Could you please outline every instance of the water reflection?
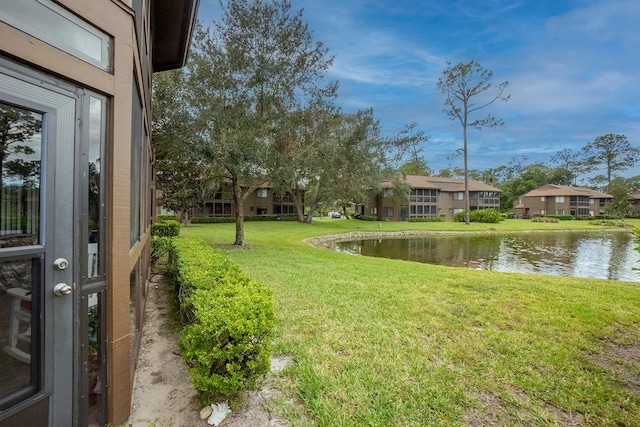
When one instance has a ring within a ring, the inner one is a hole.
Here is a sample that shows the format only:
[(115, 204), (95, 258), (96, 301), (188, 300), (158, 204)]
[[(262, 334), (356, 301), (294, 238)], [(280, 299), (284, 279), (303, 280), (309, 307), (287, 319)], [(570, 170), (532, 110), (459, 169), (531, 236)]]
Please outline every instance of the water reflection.
[(338, 251), (369, 256), (408, 260), (426, 263), (486, 270), (608, 279), (640, 282), (640, 274), (632, 269), (640, 266), (640, 253), (634, 250), (636, 244), (634, 236), (627, 232), (542, 232), (538, 233), (496, 234), (444, 235), (415, 238), (364, 240), (334, 243), (332, 248)]

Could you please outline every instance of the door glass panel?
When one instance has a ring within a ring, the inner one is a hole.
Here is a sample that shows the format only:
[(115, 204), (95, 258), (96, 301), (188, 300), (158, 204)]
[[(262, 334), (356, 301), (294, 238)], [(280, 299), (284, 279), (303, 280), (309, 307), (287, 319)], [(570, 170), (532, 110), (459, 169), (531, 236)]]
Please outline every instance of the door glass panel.
[(91, 279), (97, 277), (102, 273), (102, 269), (100, 253), (100, 239), (102, 227), (102, 196), (101, 192), (102, 184), (101, 180), (102, 146), (104, 131), (103, 125), (104, 117), (103, 101), (99, 98), (89, 97), (89, 136), (88, 140), (89, 144), (88, 157), (89, 164), (88, 195), (88, 254), (87, 277)]
[(40, 191), (42, 119), (42, 115), (0, 102), (0, 249), (12, 247), (28, 246), (40, 243), (39, 233), (40, 225)]
[(87, 350), (86, 377), (86, 394), (88, 398), (82, 401), (87, 404), (88, 422), (88, 426), (100, 426), (104, 425), (104, 410), (106, 394), (105, 383), (105, 363), (104, 341), (102, 326), (103, 313), (102, 306), (102, 292), (88, 293), (87, 302), (87, 341), (86, 346)]
[(38, 389), (39, 367), (39, 329), (38, 316), (31, 316), (32, 312), (37, 312), (37, 294), (39, 279), (40, 258), (32, 258), (0, 262), (0, 346), (1, 350), (0, 355), (0, 410), (7, 408), (18, 399), (34, 393)]

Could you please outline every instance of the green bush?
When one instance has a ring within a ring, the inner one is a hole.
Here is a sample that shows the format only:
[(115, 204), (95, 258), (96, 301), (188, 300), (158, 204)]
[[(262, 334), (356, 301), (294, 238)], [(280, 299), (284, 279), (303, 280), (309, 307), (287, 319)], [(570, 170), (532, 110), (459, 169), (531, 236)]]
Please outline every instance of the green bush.
[(409, 222), (444, 222), (446, 217), (442, 216), (437, 216), (439, 217), (421, 218), (411, 218), (410, 217)]
[(153, 264), (157, 263), (160, 259), (169, 253), (172, 243), (173, 237), (163, 237), (152, 235), (151, 240), (151, 248), (152, 248), (150, 257)]
[(554, 217), (549, 216), (547, 217), (538, 217), (532, 218), (532, 222), (552, 223), (558, 223), (559, 221), (560, 220)]
[(378, 217), (375, 215), (360, 215), (356, 217), (353, 218), (366, 221), (378, 221)]
[(175, 220), (167, 220), (163, 221), (157, 222), (151, 225), (151, 232), (152, 236), (165, 237), (177, 237), (180, 232), (181, 223)]
[(572, 220), (575, 218), (571, 215), (543, 215), (543, 217), (545, 217), (554, 218), (560, 221), (563, 220)]
[(177, 220), (177, 219), (176, 215), (162, 214), (159, 215), (158, 214), (156, 219), (158, 223), (159, 222), (170, 220)]
[[(474, 210), (470, 211), (470, 222), (485, 223), (498, 223), (504, 219), (501, 214), (494, 209), (482, 209), (480, 210)], [(454, 216), (454, 221), (459, 222), (465, 222), (465, 211), (459, 211)]]
[(201, 403), (206, 404), (220, 399), (234, 397), (242, 389), (254, 389), (258, 379), (269, 371), (269, 359), (275, 318), (272, 293), (267, 287), (250, 279), (223, 255), (209, 247), (204, 241), (195, 239), (175, 239), (170, 254), (169, 272), (179, 288), (179, 299), (185, 324), (179, 340), (181, 355), (186, 362), (195, 387), (198, 391)]
[[(236, 221), (235, 216), (196, 216), (191, 218), (191, 223), (194, 224), (200, 223), (204, 224), (215, 223), (233, 223)], [(259, 215), (245, 216), (243, 221), (271, 221), (286, 220), (290, 218), (296, 221), (297, 217), (296, 216), (288, 217), (280, 217), (274, 214), (268, 215)]]

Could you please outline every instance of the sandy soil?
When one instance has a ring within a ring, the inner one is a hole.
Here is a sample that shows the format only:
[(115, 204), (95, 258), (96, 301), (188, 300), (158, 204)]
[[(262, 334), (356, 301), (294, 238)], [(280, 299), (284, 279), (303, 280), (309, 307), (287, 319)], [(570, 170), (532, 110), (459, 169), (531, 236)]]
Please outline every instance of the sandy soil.
[[(200, 406), (196, 399), (196, 392), (191, 383), (191, 378), (186, 369), (186, 365), (178, 353), (176, 333), (172, 332), (170, 325), (171, 308), (168, 299), (169, 290), (161, 275), (154, 275), (149, 286), (138, 366), (135, 377), (132, 401), (132, 412), (127, 425), (137, 427), (204, 427), (210, 424), (200, 419)], [(266, 408), (266, 404), (273, 391), (268, 388), (269, 380), (264, 389), (244, 394), (239, 408), (233, 410), (220, 425), (220, 427), (251, 427), (284, 426), (289, 425), (286, 421), (271, 414)], [(274, 360), (272, 364), (274, 369), (283, 367), (282, 360)]]

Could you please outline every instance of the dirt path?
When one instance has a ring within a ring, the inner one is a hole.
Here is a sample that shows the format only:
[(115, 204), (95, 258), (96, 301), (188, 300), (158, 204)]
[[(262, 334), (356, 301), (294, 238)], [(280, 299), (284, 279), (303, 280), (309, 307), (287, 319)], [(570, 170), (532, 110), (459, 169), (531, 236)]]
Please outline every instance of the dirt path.
[[(172, 331), (170, 326), (171, 314), (171, 306), (168, 299), (169, 291), (162, 275), (154, 275), (151, 280), (147, 297), (144, 327), (142, 332), (141, 347), (135, 379), (132, 400), (132, 412), (127, 425), (135, 427), (206, 427), (208, 423), (200, 419), (200, 407), (196, 399), (196, 393), (191, 383), (191, 377), (187, 372), (185, 363), (179, 355), (177, 345), (177, 334)], [(268, 390), (264, 390), (244, 394), (240, 407), (236, 409), (221, 423), (219, 427), (255, 427), (282, 426), (289, 425), (283, 420), (272, 416), (264, 405), (269, 395)]]

